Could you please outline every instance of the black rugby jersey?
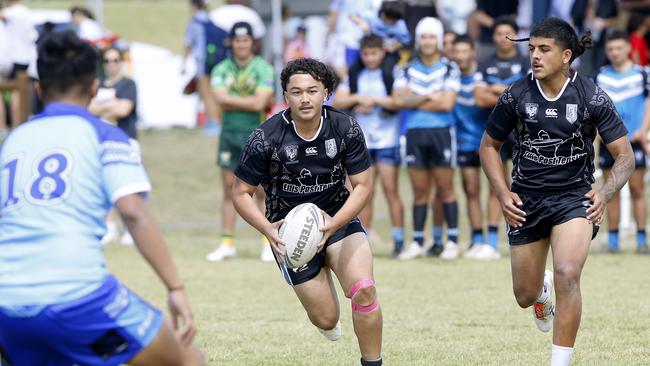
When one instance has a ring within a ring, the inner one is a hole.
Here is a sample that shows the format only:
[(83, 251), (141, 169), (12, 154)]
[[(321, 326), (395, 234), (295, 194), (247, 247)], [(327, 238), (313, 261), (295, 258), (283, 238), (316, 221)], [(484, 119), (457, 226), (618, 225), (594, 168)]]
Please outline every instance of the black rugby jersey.
[(269, 221), (274, 222), (285, 217), (292, 208), (302, 203), (309, 202), (313, 203), (332, 216), (342, 207), (350, 193), (345, 186), (346, 174), (353, 175), (363, 172), (371, 166), (371, 160), (365, 142), (363, 133), (357, 122), (351, 116), (325, 105), (322, 112), (321, 125), (314, 138), (306, 141), (296, 133), (289, 108), (270, 118), (250, 135), (239, 163), (234, 173), (238, 178), (251, 185), (262, 185), (266, 193), (266, 216)]
[(501, 84), (508, 85), (526, 76), (530, 69), (530, 61), (528, 57), (517, 54), (517, 56), (511, 59), (500, 59), (495, 55), (479, 65), (479, 70), (482, 76), (484, 83), (491, 84)]
[(542, 92), (538, 82), (531, 74), (513, 84), (504, 92), (490, 115), (486, 124), (486, 132), (495, 139), (503, 142), (514, 129), (516, 141), (513, 155), (512, 190), (518, 193), (561, 192), (590, 186), (594, 181), (594, 153), (593, 144), (597, 131), (606, 144), (626, 135), (627, 131), (608, 95), (591, 80), (578, 74), (573, 69), (558, 97), (551, 99), (547, 98)]

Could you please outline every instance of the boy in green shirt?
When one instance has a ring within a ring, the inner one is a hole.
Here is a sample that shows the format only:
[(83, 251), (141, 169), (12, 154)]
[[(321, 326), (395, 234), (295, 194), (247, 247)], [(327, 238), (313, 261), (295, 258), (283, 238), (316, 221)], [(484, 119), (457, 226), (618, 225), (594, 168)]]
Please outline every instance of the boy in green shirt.
[[(239, 22), (234, 24), (230, 33), (232, 56), (218, 64), (212, 71), (212, 85), (214, 98), (223, 111), (223, 125), (219, 143), (217, 160), (222, 172), (222, 183), (224, 194), (222, 209), (222, 244), (206, 256), (207, 261), (219, 261), (229, 258), (234, 258), (236, 254), (232, 235), (237, 217), (232, 201), (231, 190), (234, 179), (234, 172), (249, 135), (257, 128), (264, 119), (266, 110), (272, 99), (274, 82), (272, 66), (254, 53), (254, 40), (251, 25), (245, 22)], [(265, 261), (273, 261), (273, 256), (269, 246), (265, 245), (261, 258)]]

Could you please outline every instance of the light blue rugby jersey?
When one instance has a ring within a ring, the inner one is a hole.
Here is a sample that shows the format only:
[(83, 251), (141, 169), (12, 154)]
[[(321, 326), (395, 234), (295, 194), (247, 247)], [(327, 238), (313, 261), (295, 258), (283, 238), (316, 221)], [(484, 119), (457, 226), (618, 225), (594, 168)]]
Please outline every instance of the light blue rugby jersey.
[[(415, 59), (405, 68), (396, 68), (395, 79), (393, 88), (396, 89), (408, 86), (412, 93), (418, 95), (424, 95), (436, 92), (440, 92), (449, 91), (458, 93), (460, 89), (460, 72), (456, 64), (443, 57), (436, 64), (429, 66), (424, 65), (419, 59)], [(455, 122), (453, 111), (445, 112), (434, 112), (417, 109), (407, 110), (405, 119), (406, 129), (429, 128), (441, 128), (452, 127)]]
[(632, 134), (642, 126), (645, 109), (646, 98), (650, 90), (649, 69), (638, 65), (634, 65), (629, 69), (623, 72), (618, 72), (610, 65), (602, 68), (596, 76), (595, 80), (596, 84), (608, 94), (614, 103), (616, 108), (628, 131), (628, 137), (631, 138)]
[(479, 150), (481, 138), (485, 129), (485, 123), (490, 112), (490, 109), (481, 108), (477, 107), (473, 92), (476, 85), (482, 82), (482, 73), (478, 71), (470, 75), (461, 75), (460, 81), (461, 85), (454, 109), (454, 114), (456, 118), (456, 133), (458, 150), (465, 152)]
[(47, 104), (43, 113), (21, 125), (8, 136), (0, 150), (0, 299), (0, 306), (9, 309), (51, 304), (74, 300), (91, 292), (100, 286), (107, 273), (100, 239), (105, 232), (104, 216), (118, 199), (130, 194), (148, 192), (151, 186), (141, 162), (139, 150), (120, 129), (98, 119), (81, 107), (60, 103)]

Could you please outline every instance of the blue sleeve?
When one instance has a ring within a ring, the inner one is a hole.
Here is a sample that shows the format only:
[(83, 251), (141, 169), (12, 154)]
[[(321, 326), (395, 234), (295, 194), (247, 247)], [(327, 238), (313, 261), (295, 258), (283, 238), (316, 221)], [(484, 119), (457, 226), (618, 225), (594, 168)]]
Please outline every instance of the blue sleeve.
[(410, 42), (411, 38), (406, 23), (403, 19), (400, 19), (397, 23), (398, 35), (398, 39), (401, 44), (406, 45)]
[(130, 140), (126, 134), (116, 127), (108, 125), (100, 134), (99, 149), (104, 188), (110, 200), (110, 202), (114, 204), (121, 198), (128, 195), (138, 193), (148, 193), (151, 189), (151, 185), (142, 163), (139, 146), (135, 140)]

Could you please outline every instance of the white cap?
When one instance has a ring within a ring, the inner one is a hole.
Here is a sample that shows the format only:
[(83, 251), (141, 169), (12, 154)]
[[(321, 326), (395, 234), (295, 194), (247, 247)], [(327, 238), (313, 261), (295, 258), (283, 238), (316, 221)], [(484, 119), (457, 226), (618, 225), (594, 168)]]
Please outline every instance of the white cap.
[(437, 39), (438, 50), (443, 50), (443, 36), (444, 32), (442, 23), (436, 18), (432, 17), (423, 17), (417, 24), (415, 30), (415, 43), (416, 49), (419, 48), (419, 39), (422, 34), (430, 34), (435, 36)]

